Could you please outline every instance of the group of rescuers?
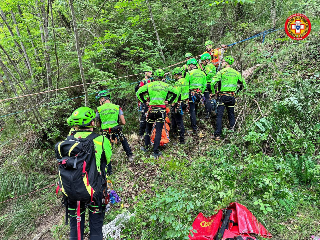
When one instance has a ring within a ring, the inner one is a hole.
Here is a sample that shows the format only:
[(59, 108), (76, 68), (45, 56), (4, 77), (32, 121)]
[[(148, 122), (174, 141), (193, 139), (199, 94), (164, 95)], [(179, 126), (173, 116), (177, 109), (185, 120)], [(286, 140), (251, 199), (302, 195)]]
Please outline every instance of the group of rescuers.
[[(174, 134), (179, 133), (179, 140), (181, 144), (185, 144), (185, 130), (183, 122), (183, 112), (189, 111), (191, 124), (194, 135), (198, 136), (198, 130), (196, 117), (199, 100), (204, 98), (206, 116), (209, 117), (212, 111), (211, 98), (217, 97), (216, 129), (214, 133), (215, 140), (219, 142), (222, 131), (222, 120), (224, 109), (227, 108), (229, 123), (229, 128), (233, 130), (235, 123), (234, 111), (235, 101), (235, 94), (246, 87), (246, 83), (238, 72), (231, 67), (235, 60), (230, 56), (223, 57), (223, 52), (227, 46), (222, 45), (221, 48), (213, 49), (211, 41), (206, 41), (205, 45), (207, 51), (201, 55), (201, 63), (198, 63), (191, 53), (186, 53), (186, 64), (182, 67), (176, 67), (172, 72), (174, 80), (171, 83), (165, 82), (164, 73), (163, 69), (156, 69), (154, 79), (152, 76), (152, 70), (149, 66), (144, 69), (145, 77), (136, 87), (136, 95), (141, 104), (141, 110), (140, 127), (139, 136), (144, 138), (145, 147), (140, 148), (146, 152), (150, 145), (150, 137), (154, 122), (156, 131), (153, 148), (153, 156), (156, 158), (162, 154), (159, 149), (163, 125), (166, 117), (166, 106), (171, 105), (171, 129)], [(68, 124), (72, 128), (69, 134), (74, 135), (75, 138), (84, 138), (88, 137), (95, 127), (101, 128), (102, 135), (93, 139), (95, 150), (95, 155), (96, 161), (107, 176), (111, 175), (112, 171), (110, 159), (112, 152), (110, 142), (120, 141), (130, 162), (134, 159), (132, 151), (125, 136), (123, 135), (121, 125), (125, 125), (125, 119), (122, 109), (118, 105), (111, 103), (110, 93), (106, 90), (102, 90), (96, 97), (100, 104), (96, 112), (92, 109), (88, 107), (81, 107), (75, 110), (67, 120)], [(102, 212), (98, 214), (93, 214), (89, 213), (90, 223), (90, 239), (97, 240), (102, 239), (102, 228), (104, 213)], [(70, 218), (70, 239), (78, 239), (76, 225), (78, 221), (74, 218)], [(84, 225), (84, 221), (81, 221), (81, 230), (83, 238)], [(74, 210), (75, 206), (70, 205)], [(82, 219), (85, 214), (81, 214)]]
[[(183, 120), (183, 113), (188, 111), (190, 115), (190, 121), (194, 136), (199, 136), (197, 124), (197, 111), (201, 98), (205, 106), (205, 118), (208, 119), (213, 112), (212, 99), (217, 98), (216, 121), (216, 129), (214, 133), (214, 139), (219, 142), (222, 131), (222, 120), (224, 109), (227, 109), (229, 124), (229, 129), (233, 130), (235, 123), (234, 109), (235, 103), (235, 94), (246, 88), (246, 83), (239, 72), (231, 67), (234, 62), (234, 58), (230, 56), (223, 56), (226, 46), (221, 44), (221, 48), (213, 49), (213, 42), (209, 40), (205, 42), (206, 51), (202, 54), (199, 62), (189, 53), (185, 53), (186, 63), (183, 67), (175, 67), (172, 72), (173, 80), (167, 81), (165, 78), (165, 72), (161, 69), (157, 69), (153, 77), (152, 67), (145, 67), (144, 71), (145, 77), (135, 88), (137, 98), (140, 102), (141, 113), (139, 135), (140, 139), (144, 141), (144, 146), (140, 149), (146, 152), (149, 148), (151, 144), (150, 140), (151, 132), (154, 126), (156, 132), (153, 147), (153, 156), (157, 158), (162, 154), (159, 149), (162, 131), (166, 116), (166, 109), (168, 105), (171, 106), (171, 131), (174, 136), (178, 133), (180, 144), (185, 144), (185, 130)], [(125, 125), (125, 121), (124, 114), (120, 106), (112, 103), (109, 90), (104, 90), (99, 92), (96, 98), (100, 104), (95, 114), (96, 127), (100, 128), (104, 136), (108, 138), (111, 142), (120, 141), (127, 156), (129, 161), (132, 162), (134, 158), (132, 151), (124, 134), (120, 125)]]
[(149, 66), (144, 70), (145, 74), (145, 79), (136, 86), (136, 94), (138, 99), (141, 103), (141, 111), (139, 137), (144, 140), (145, 146), (140, 149), (146, 152), (150, 145), (150, 137), (153, 125), (155, 124), (156, 133), (153, 148), (153, 156), (158, 158), (161, 154), (159, 148), (162, 130), (166, 115), (166, 106), (171, 104), (171, 132), (175, 135), (178, 131), (180, 144), (185, 144), (185, 130), (183, 120), (183, 112), (189, 111), (192, 130), (195, 136), (199, 135), (197, 124), (197, 109), (202, 98), (205, 106), (206, 118), (209, 119), (213, 111), (212, 100), (216, 96), (218, 104), (216, 115), (216, 129), (214, 133), (215, 140), (219, 142), (222, 131), (222, 120), (224, 109), (227, 108), (229, 123), (229, 129), (233, 130), (235, 123), (234, 109), (235, 103), (235, 94), (246, 88), (246, 83), (239, 72), (231, 67), (234, 62), (234, 58), (230, 56), (223, 57), (223, 53), (226, 48), (225, 44), (217, 49), (212, 49), (213, 41), (205, 41), (206, 51), (201, 56), (200, 63), (189, 53), (185, 53), (186, 63), (183, 67), (177, 67), (173, 69), (172, 74), (175, 81), (166, 81), (164, 71), (158, 68), (152, 78), (152, 70)]

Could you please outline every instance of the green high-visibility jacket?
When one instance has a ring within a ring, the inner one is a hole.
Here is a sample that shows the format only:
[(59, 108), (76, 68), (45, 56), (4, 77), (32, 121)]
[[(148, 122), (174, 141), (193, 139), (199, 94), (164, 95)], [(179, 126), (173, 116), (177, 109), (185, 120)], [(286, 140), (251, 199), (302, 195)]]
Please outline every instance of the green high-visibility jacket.
[(119, 106), (112, 103), (106, 103), (97, 108), (97, 109), (100, 116), (101, 124), (101, 129), (107, 129), (112, 128), (118, 125), (119, 110), (120, 108)]
[[(230, 67), (226, 67), (217, 73), (214, 77), (211, 84), (212, 88), (212, 90), (216, 83), (218, 83), (218, 91), (221, 92), (234, 92), (242, 90), (242, 88), (246, 89), (247, 87), (245, 80), (244, 80), (239, 72)], [(238, 88), (238, 84), (240, 84), (240, 88)]]
[(177, 96), (177, 90), (173, 89), (173, 87), (168, 84), (164, 82), (159, 81), (155, 81), (153, 82), (146, 84), (148, 85), (143, 86), (138, 90), (136, 94), (138, 99), (142, 102), (146, 102), (147, 101), (143, 98), (144, 94), (148, 94), (150, 99), (149, 106), (155, 105), (165, 105), (165, 101), (167, 101), (172, 94), (171, 100), (170, 98), (169, 104), (173, 102)]
[(189, 85), (186, 79), (185, 78), (181, 78), (175, 82), (174, 88), (178, 89), (179, 93), (178, 96), (174, 102), (175, 104), (178, 101), (182, 101), (188, 99), (189, 97)]
[(203, 92), (205, 91), (207, 82), (206, 81), (206, 77), (205, 73), (198, 69), (193, 69), (193, 70), (188, 73), (190, 74), (187, 74), (186, 79), (189, 84), (189, 89), (191, 90), (195, 89), (199, 89)]
[[(95, 152), (96, 165), (99, 172), (101, 172), (101, 161), (104, 157), (106, 160), (107, 164), (111, 161), (112, 151), (111, 145), (109, 140), (105, 137), (101, 135), (93, 139), (94, 144)], [(82, 137), (80, 138), (85, 138), (91, 134), (93, 132), (87, 131), (83, 131), (83, 132), (80, 130), (75, 133), (74, 137), (77, 138)], [(105, 171), (106, 173), (106, 169), (102, 169)]]
[(210, 63), (206, 65), (204, 69), (205, 75), (206, 73), (206, 78), (207, 84), (210, 84), (212, 82), (213, 78), (216, 74), (216, 66), (215, 68), (214, 64)]

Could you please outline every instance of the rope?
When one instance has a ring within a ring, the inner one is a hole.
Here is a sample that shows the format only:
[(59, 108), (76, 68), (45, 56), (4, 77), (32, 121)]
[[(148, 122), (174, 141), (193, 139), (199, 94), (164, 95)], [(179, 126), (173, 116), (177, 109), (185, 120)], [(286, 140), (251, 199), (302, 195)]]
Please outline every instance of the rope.
[[(54, 106), (60, 103), (72, 100), (83, 97), (86, 95), (81, 95), (76, 97), (70, 98), (69, 98), (59, 101), (55, 102), (45, 103), (41, 105), (37, 105), (31, 108), (19, 111), (12, 113), (7, 114), (5, 115), (1, 115), (0, 118), (4, 118), (9, 116), (19, 114), (25, 112), (31, 111), (31, 110), (36, 108), (38, 107), (42, 107), (48, 105), (52, 105)], [(131, 85), (134, 84), (138, 83), (139, 82), (135, 82), (122, 86), (120, 86), (108, 89), (111, 90), (126, 87)], [(87, 94), (90, 95), (96, 94), (99, 92), (95, 92)]]
[(257, 34), (248, 38), (242, 40), (231, 44), (227, 45), (227, 47), (230, 47), (239, 43), (241, 43), (248, 40), (255, 38), (262, 35), (264, 36), (268, 34), (285, 28), (282, 27), (277, 29), (272, 28), (265, 31)]
[[(83, 84), (80, 84), (76, 85), (60, 88), (49, 90), (44, 91), (36, 93), (29, 94), (23, 95), (18, 96), (4, 99), (1, 99), (0, 102), (2, 102), (15, 99), (27, 97), (37, 95), (46, 94), (44, 93), (54, 92), (67, 89), (83, 86)], [(86, 85), (98, 83), (107, 81), (108, 80), (116, 80), (124, 78), (132, 77), (133, 76), (137, 76), (142, 74), (144, 73), (137, 73), (139, 74), (134, 74), (121, 77), (116, 78), (112, 78), (105, 80), (99, 81), (88, 83), (86, 83)]]
[(5, 203), (10, 201), (15, 200), (19, 198), (23, 198), (22, 197), (31, 195), (35, 193), (36, 192), (38, 192), (48, 188), (52, 187), (56, 185), (56, 183), (54, 183), (52, 184), (37, 190), (31, 191), (33, 192), (28, 193), (12, 198), (10, 198), (4, 201), (0, 202), (0, 204)]

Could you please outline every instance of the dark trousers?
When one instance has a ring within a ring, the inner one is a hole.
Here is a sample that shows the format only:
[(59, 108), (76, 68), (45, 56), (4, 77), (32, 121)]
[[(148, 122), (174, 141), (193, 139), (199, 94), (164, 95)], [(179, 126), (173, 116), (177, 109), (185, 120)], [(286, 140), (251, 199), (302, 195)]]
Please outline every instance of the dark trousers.
[(180, 143), (184, 143), (184, 138), (185, 130), (183, 120), (183, 114), (181, 111), (181, 106), (177, 104), (175, 104), (171, 109), (171, 129), (173, 133), (179, 132), (179, 139)]
[(212, 111), (212, 107), (213, 109), (210, 99), (210, 95), (209, 91), (206, 90), (204, 93), (205, 100), (204, 104), (205, 102), (205, 107), (206, 113), (211, 113)]
[(154, 141), (153, 150), (155, 154), (158, 154), (159, 152), (160, 141), (161, 141), (162, 130), (165, 118), (165, 108), (159, 108), (155, 107), (157, 108), (152, 108), (148, 111), (146, 128), (145, 141), (145, 147), (148, 148), (150, 144), (150, 137), (152, 129), (154, 123), (156, 123), (155, 125), (156, 133)]
[(146, 104), (145, 103), (141, 103), (141, 110), (140, 123), (139, 136), (143, 136), (145, 132), (146, 128), (146, 114), (148, 110), (148, 108)]
[(190, 116), (191, 126), (194, 131), (198, 130), (197, 129), (197, 118), (196, 120), (198, 104), (200, 100), (200, 98), (195, 96), (192, 96), (190, 93), (189, 98), (189, 106)]
[(217, 138), (217, 136), (221, 136), (222, 130), (222, 119), (225, 107), (227, 108), (229, 123), (229, 127), (232, 128), (234, 127), (235, 123), (234, 109), (235, 103), (235, 98), (232, 96), (221, 95), (218, 101), (218, 103), (216, 125), (216, 130), (214, 134)]
[[(105, 214), (104, 207), (102, 212), (94, 213), (90, 211), (89, 212), (89, 218), (90, 236), (90, 240), (103, 240), (102, 227)], [(77, 230), (77, 202), (69, 202), (69, 207), (68, 205), (69, 210), (70, 224), (70, 240), (76, 240), (78, 239)], [(81, 208), (81, 220), (80, 224), (81, 230), (81, 240), (83, 240), (84, 231), (85, 219), (85, 205), (82, 201), (80, 204)], [(95, 210), (89, 206), (88, 208), (91, 208), (91, 210)]]

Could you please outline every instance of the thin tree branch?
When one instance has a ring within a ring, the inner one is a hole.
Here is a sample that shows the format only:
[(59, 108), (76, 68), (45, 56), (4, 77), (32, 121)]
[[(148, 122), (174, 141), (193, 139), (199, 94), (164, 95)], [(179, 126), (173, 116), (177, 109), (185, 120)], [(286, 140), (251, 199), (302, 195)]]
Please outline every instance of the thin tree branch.
[[(50, 8), (51, 16), (51, 21), (53, 33), (54, 43), (55, 56), (56, 60), (57, 68), (57, 74), (56, 85), (56, 89), (58, 89), (58, 85), (60, 78), (60, 69), (59, 60), (57, 52), (57, 49), (55, 28), (53, 16), (52, 1), (53, 0), (48, 0)], [(56, 91), (56, 95), (57, 97), (57, 93)]]
[(150, 17), (154, 28), (155, 34), (156, 32), (156, 37), (158, 42), (159, 50), (164, 63), (166, 62), (165, 59), (162, 49), (161, 43), (160, 40), (157, 29), (155, 23), (153, 16), (152, 11), (151, 5), (149, 4), (148, 0), (146, 0), (146, 3), (148, 7), (150, 13)]
[(75, 12), (74, 14), (73, 0), (69, 0), (69, 4), (71, 12), (72, 18), (73, 23), (75, 40), (77, 52), (78, 54), (78, 59), (80, 71), (81, 79), (82, 79), (85, 96), (85, 106), (87, 106), (87, 99), (88, 99), (86, 82), (84, 74), (84, 69), (83, 69), (81, 52), (80, 47), (78, 34), (76, 21)]
[[(27, 64), (27, 66), (29, 70), (31, 78), (33, 81), (34, 83), (34, 78), (32, 69), (31, 65), (30, 60), (25, 47), (22, 41), (22, 40), (20, 42), (21, 48), (24, 54)], [(12, 18), (13, 22), (14, 23), (16, 27), (17, 34), (21, 40), (21, 36), (17, 22), (13, 11), (11, 11)]]

